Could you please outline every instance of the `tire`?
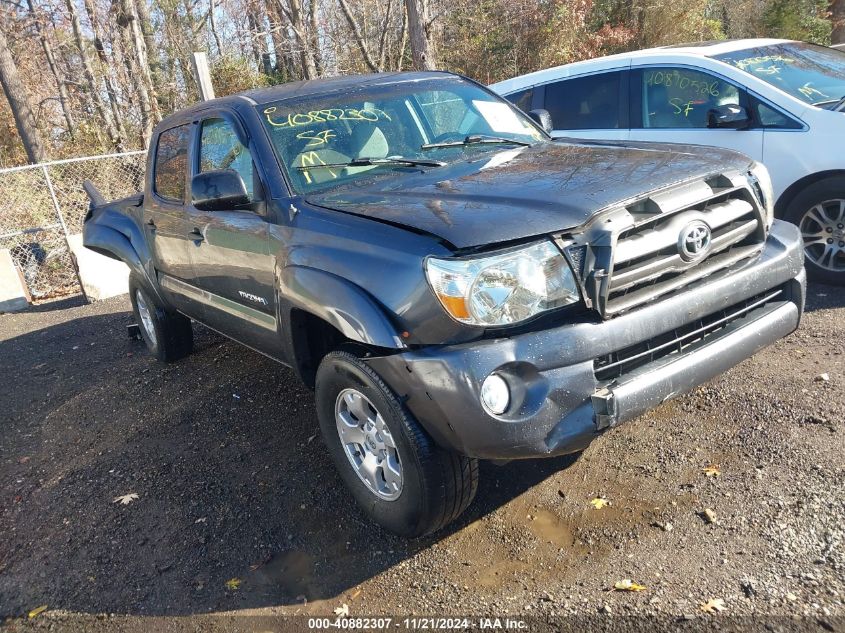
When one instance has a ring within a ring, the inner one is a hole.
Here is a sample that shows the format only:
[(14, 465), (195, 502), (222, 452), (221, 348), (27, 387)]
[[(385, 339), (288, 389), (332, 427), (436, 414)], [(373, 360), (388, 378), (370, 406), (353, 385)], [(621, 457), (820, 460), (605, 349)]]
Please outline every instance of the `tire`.
[(805, 266), (810, 277), (817, 281), (837, 285), (845, 285), (845, 177), (831, 177), (817, 182), (803, 190), (789, 203), (783, 218), (798, 226), (805, 241)]
[(136, 274), (132, 272), (129, 279), (129, 291), (134, 315), (144, 341), (151, 354), (159, 360), (165, 362), (173, 362), (190, 354), (193, 349), (193, 336), (191, 323), (188, 318), (180, 314), (168, 311), (155, 300), (153, 293), (149, 292), (146, 286)]
[[(325, 357), (318, 368), (315, 387), (318, 417), (324, 442), (341, 477), (357, 503), (369, 519), (391, 532), (406, 537), (417, 537), (437, 531), (461, 515), (474, 499), (478, 483), (478, 464), (476, 460), (439, 447), (413, 418), (377, 373), (350, 352), (336, 350)], [(373, 465), (377, 454), (364, 446), (372, 446), (384, 458), (370, 483), (365, 483), (364, 468), (357, 468), (352, 461), (365, 457)], [(341, 441), (341, 427), (348, 440), (366, 438), (362, 444)], [(362, 429), (372, 422), (374, 427), (369, 436)]]

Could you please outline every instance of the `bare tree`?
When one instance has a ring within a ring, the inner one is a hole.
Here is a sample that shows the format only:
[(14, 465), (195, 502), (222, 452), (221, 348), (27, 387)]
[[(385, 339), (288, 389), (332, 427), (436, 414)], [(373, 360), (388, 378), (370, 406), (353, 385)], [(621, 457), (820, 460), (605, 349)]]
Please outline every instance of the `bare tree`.
[(412, 55), (416, 69), (421, 70), (436, 70), (436, 58), (433, 45), (427, 31), (429, 23), (427, 6), (424, 0), (405, 0)]
[(70, 100), (65, 79), (61, 74), (57, 65), (51, 44), (47, 36), (40, 17), (36, 11), (32, 0), (27, 0), (28, 7), (34, 23), (35, 30), (37, 34), (44, 52), (48, 67), (56, 83), (59, 96), (59, 100), (69, 135), (73, 137), (75, 130), (75, 124), (71, 110)]
[(12, 55), (3, 29), (0, 29), (0, 81), (12, 111), (18, 131), (28, 158), (31, 163), (41, 162), (46, 159), (46, 151), (39, 133), (29, 100), (29, 96), (22, 82)]
[(316, 79), (319, 75), (312, 49), (312, 41), (306, 15), (304, 13), (301, 0), (280, 0), (276, 0), (279, 8), (289, 21), (299, 48), (303, 74), (306, 79)]
[(356, 43), (368, 68), (373, 72), (380, 72), (382, 69), (373, 58), (370, 52), (366, 41), (361, 32), (359, 25), (348, 4), (347, 0), (338, 0), (340, 6), (347, 20)]
[(115, 146), (120, 143), (119, 135), (101, 97), (87, 50), (86, 43), (77, 11), (73, 0), (66, 0), (66, 6), (69, 13), (74, 34), (90, 98), (100, 118), (103, 122), (110, 140)]
[(836, 44), (845, 43), (845, 0), (831, 0), (830, 5), (830, 15), (833, 28), (831, 38), (831, 43)]

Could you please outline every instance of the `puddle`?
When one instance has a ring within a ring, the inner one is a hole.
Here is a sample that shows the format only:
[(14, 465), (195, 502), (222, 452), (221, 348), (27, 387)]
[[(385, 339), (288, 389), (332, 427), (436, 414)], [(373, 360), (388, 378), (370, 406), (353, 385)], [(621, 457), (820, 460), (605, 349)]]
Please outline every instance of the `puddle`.
[(316, 580), (314, 573), (314, 558), (301, 550), (292, 550), (277, 554), (270, 561), (258, 568), (255, 572), (255, 584), (263, 589), (292, 602), (303, 596), (310, 601), (315, 596)]
[(551, 543), (559, 548), (572, 548), (575, 542), (575, 539), (570, 529), (557, 515), (550, 511), (543, 509), (536, 509), (531, 512), (533, 519), (528, 519), (528, 526), (530, 530), (536, 537), (545, 542)]

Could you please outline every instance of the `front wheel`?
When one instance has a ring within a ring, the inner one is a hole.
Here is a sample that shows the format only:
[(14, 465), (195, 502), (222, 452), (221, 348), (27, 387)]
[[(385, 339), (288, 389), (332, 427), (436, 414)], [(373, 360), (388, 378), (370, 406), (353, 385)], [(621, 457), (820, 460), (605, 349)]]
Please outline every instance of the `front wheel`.
[(322, 360), (316, 376), (317, 411), (322, 434), (334, 463), (351, 494), (368, 518), (390, 531), (405, 537), (416, 537), (436, 531), (457, 518), (471, 503), (478, 488), (478, 461), (438, 447), (405, 408), (376, 372), (354, 355), (347, 352), (332, 352)]
[(796, 196), (787, 209), (785, 219), (797, 225), (802, 233), (805, 250), (805, 264), (810, 277), (816, 280), (837, 285), (845, 285), (845, 178), (835, 177), (822, 180), (808, 187)]

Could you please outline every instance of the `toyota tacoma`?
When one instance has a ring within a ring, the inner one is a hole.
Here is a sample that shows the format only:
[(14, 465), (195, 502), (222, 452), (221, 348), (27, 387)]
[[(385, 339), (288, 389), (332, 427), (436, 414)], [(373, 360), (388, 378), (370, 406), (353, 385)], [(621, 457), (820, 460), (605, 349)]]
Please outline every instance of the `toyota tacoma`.
[(524, 113), (479, 84), (445, 72), (382, 74), (292, 83), (200, 103), (164, 119), (153, 132), (143, 193), (109, 203), (88, 183), (92, 202), (84, 224), (84, 245), (130, 266), (130, 303), (151, 354), (166, 362), (182, 358), (192, 350), (192, 320), (289, 366), (315, 392), (317, 416), (328, 452), (352, 495), (369, 518), (397, 534), (417, 536), (437, 530), (459, 516), (471, 502), (478, 486), (478, 459), (503, 461), (580, 452), (597, 436), (714, 377), (798, 327), (805, 296), (802, 238), (795, 226), (773, 219), (771, 183), (765, 167), (734, 151), (690, 146), (551, 140), (547, 111)]

